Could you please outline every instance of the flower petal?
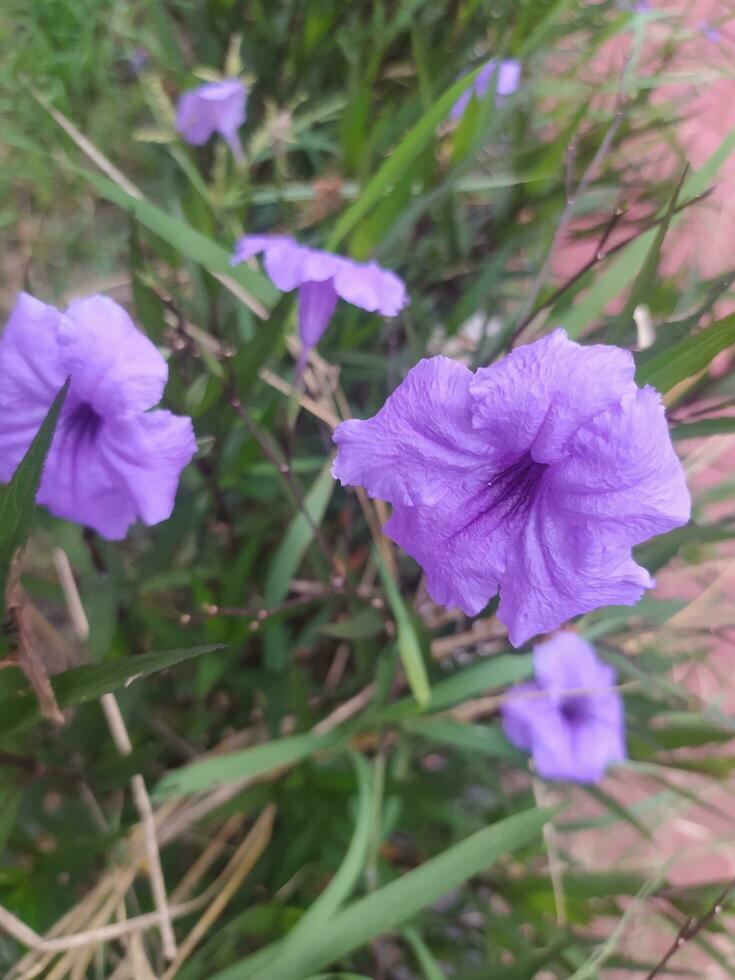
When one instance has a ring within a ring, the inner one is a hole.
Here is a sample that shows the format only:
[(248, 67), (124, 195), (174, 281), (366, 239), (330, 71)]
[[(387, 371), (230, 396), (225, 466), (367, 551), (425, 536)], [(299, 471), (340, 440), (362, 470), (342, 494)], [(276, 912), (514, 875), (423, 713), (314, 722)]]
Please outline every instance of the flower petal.
[(146, 524), (152, 525), (167, 519), (172, 513), (181, 472), (197, 451), (191, 419), (177, 416), (165, 410), (159, 410), (132, 418), (118, 420), (104, 426), (98, 441), (99, 451), (120, 487), (124, 488), (134, 506), (136, 515)]
[(436, 507), (419, 506), (413, 507), (397, 505), (383, 531), (420, 564), (426, 575), (427, 589), (433, 600), (450, 608), (460, 608), (469, 616), (478, 615), (497, 592), (505, 569), (505, 558), (512, 527), (503, 520), (503, 514), (496, 510), (488, 511), (481, 487), (470, 481), (458, 482)]
[(672, 446), (664, 409), (658, 394), (653, 388), (647, 387), (624, 397), (619, 404), (590, 421), (577, 432), (571, 444), (570, 457), (555, 467), (551, 476), (552, 491), (559, 505), (569, 516), (570, 521), (594, 522), (617, 540), (632, 545), (686, 523), (690, 515), (690, 498), (681, 464)]
[(537, 462), (551, 463), (563, 458), (569, 441), (582, 424), (619, 402), (623, 395), (637, 390), (634, 381), (634, 362), (629, 352), (616, 347), (604, 345), (582, 346), (568, 340), (565, 330), (557, 329), (537, 342), (517, 348), (499, 362), (477, 371), (471, 386), (474, 427), (486, 435), (493, 454), (499, 461), (529, 451)]
[(498, 617), (509, 629), (509, 639), (514, 646), (520, 646), (534, 635), (556, 629), (569, 618), (608, 604), (632, 605), (639, 600), (644, 590), (654, 584), (649, 574), (632, 560), (629, 548), (598, 532), (592, 524), (573, 523), (555, 507), (546, 491), (539, 495), (519, 533), (507, 551), (507, 564), (501, 584)]
[(405, 284), (396, 274), (389, 270), (384, 269), (374, 262), (364, 263), (356, 263), (343, 258), (338, 265), (334, 281), (336, 291), (344, 300), (362, 309), (389, 317), (397, 315), (407, 302)]
[(126, 489), (112, 472), (94, 440), (84, 437), (77, 429), (70, 415), (65, 414), (60, 421), (46, 462), (37, 501), (48, 508), (54, 515), (94, 529), (109, 540), (122, 540), (136, 517), (134, 505)]
[(516, 685), (508, 691), (501, 704), (502, 728), (509, 741), (518, 748), (530, 752), (539, 733), (543, 734), (549, 715), (554, 709), (549, 699), (542, 696), (542, 688), (535, 680), (525, 683)]
[(470, 418), (471, 406), (469, 387), (472, 376), (467, 367), (443, 357), (420, 360), (375, 416), (366, 420), (348, 420), (337, 426), (333, 438), (339, 450), (331, 472), (345, 485), (363, 485), (370, 496), (381, 498), (394, 504), (435, 504), (454, 492), (461, 481), (485, 466), (484, 439), (473, 431)]
[(308, 282), (299, 287), (298, 306), (299, 332), (303, 347), (307, 351), (316, 345), (325, 331), (334, 312), (338, 298), (331, 281), (321, 282)]
[(53, 307), (42, 303), (26, 293), (20, 293), (0, 340), (0, 482), (9, 480), (41, 425), (58, 391), (63, 387), (67, 374), (61, 365), (56, 332), (61, 313)]
[(71, 394), (78, 400), (89, 403), (100, 416), (107, 417), (142, 411), (152, 407), (160, 401), (167, 380), (168, 370), (165, 360), (148, 338), (137, 329), (125, 310), (109, 298), (97, 295), (73, 302), (62, 316), (58, 331), (61, 360), (64, 369), (72, 378)]
[(606, 691), (615, 683), (615, 672), (613, 668), (599, 659), (592, 646), (576, 633), (569, 631), (561, 631), (549, 639), (534, 645), (534, 675), (543, 688), (551, 694), (561, 695), (566, 692), (583, 690), (594, 691)]
[(205, 144), (214, 133), (218, 132), (228, 141), (233, 139), (239, 128), (245, 121), (247, 92), (242, 82), (237, 79), (230, 79), (220, 82), (208, 83), (185, 93), (179, 99), (176, 118), (176, 128), (188, 143), (196, 146)]
[(243, 236), (237, 241), (230, 264), (234, 265), (243, 262), (256, 255), (267, 251), (280, 245), (289, 244), (296, 244), (290, 236), (253, 234)]
[(339, 257), (308, 248), (291, 241), (287, 240), (270, 248), (265, 253), (264, 266), (267, 273), (276, 287), (284, 292), (288, 292), (308, 282), (321, 282), (332, 279), (338, 270), (340, 261)]

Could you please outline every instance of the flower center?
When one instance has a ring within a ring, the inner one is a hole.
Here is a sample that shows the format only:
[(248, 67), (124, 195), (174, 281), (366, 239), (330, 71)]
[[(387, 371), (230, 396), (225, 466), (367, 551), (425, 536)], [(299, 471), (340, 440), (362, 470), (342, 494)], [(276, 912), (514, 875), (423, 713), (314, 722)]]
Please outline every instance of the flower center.
[(493, 493), (492, 509), (498, 506), (502, 507), (503, 517), (509, 517), (526, 514), (533, 502), (548, 464), (536, 462), (528, 452), (490, 479), (489, 487)]
[(73, 432), (76, 444), (94, 440), (100, 430), (103, 420), (89, 403), (81, 402), (72, 409), (68, 421), (68, 429)]
[(573, 726), (577, 725), (587, 720), (588, 716), (588, 705), (585, 698), (581, 697), (567, 697), (562, 702), (559, 709), (563, 719), (568, 725)]

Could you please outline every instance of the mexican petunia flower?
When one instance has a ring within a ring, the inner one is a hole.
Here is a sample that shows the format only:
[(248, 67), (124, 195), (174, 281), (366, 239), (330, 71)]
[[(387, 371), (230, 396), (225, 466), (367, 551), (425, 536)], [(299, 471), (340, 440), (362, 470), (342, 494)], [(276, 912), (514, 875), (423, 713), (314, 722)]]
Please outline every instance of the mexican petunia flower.
[(197, 450), (191, 420), (163, 410), (147, 411), (160, 402), (168, 375), (167, 363), (153, 344), (137, 329), (124, 309), (110, 299), (98, 295), (73, 302), (64, 313), (21, 292), (0, 340), (0, 481), (9, 481), (68, 376), (71, 382), (41, 480), (37, 500), (58, 516), (93, 528), (109, 540), (122, 539), (136, 518), (151, 526), (168, 518), (172, 512), (180, 474)]
[(474, 373), (455, 361), (440, 356), (418, 362), (373, 419), (343, 421), (333, 435), (339, 449), (332, 472), (345, 485), (358, 485), (394, 506), (385, 533), (417, 560), (425, 572), (428, 590), (435, 601), (476, 616), (499, 590), (499, 615), (516, 647), (538, 633), (553, 630), (569, 618), (607, 604), (634, 604), (653, 582), (648, 572), (633, 561), (630, 547), (687, 522), (691, 504), (680, 463), (673, 449), (660, 396), (652, 387), (636, 387), (632, 354), (614, 346), (579, 346), (561, 329)]
[(247, 91), (243, 83), (238, 79), (228, 79), (220, 82), (207, 83), (182, 94), (178, 102), (176, 118), (176, 128), (187, 142), (195, 146), (204, 145), (217, 132), (230, 146), (235, 156), (240, 160), (242, 151), (237, 132), (246, 120), (246, 107)]
[(299, 331), (303, 349), (300, 364), (305, 363), (309, 350), (316, 345), (326, 329), (335, 309), (338, 298), (369, 312), (377, 312), (386, 317), (396, 316), (407, 303), (405, 284), (396, 274), (381, 267), (376, 262), (360, 263), (347, 258), (301, 245), (286, 235), (246, 235), (238, 241), (231, 261), (233, 265), (243, 262), (257, 254), (264, 254), (264, 268), (276, 287), (284, 293), (298, 288)]
[(514, 93), (519, 88), (521, 73), (521, 63), (514, 59), (503, 59), (499, 61), (493, 58), (480, 70), (473, 83), (457, 100), (450, 111), (450, 119), (456, 122), (463, 116), (473, 96), (479, 99), (485, 98), (491, 83), (495, 84), (496, 105), (500, 103), (502, 99)]
[(598, 659), (592, 647), (577, 634), (562, 632), (536, 646), (533, 652), (534, 680), (514, 687), (508, 693), (501, 706), (503, 727), (506, 736), (518, 748), (531, 753), (535, 769), (543, 778), (595, 784), (602, 778), (608, 765), (626, 760), (623, 700), (615, 688), (615, 670)]

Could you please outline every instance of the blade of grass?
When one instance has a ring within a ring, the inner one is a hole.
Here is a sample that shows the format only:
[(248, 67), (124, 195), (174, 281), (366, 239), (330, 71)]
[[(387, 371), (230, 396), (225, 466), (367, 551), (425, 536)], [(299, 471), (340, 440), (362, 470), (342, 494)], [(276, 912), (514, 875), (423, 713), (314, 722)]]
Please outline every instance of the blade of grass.
[[(126, 657), (103, 664), (82, 666), (58, 675), (51, 680), (57, 702), (61, 708), (77, 705), (100, 697), (136, 680), (204, 654), (224, 649), (222, 643), (191, 648), (151, 653), (133, 657)], [(29, 692), (14, 697), (12, 701), (0, 703), (0, 737), (4, 738), (41, 720), (35, 697)]]
[[(486, 869), (501, 857), (529, 842), (540, 833), (551, 814), (550, 810), (532, 809), (521, 812), (477, 832), (394, 881), (352, 904), (332, 918), (329, 927), (309, 936), (309, 942), (302, 945), (302, 960), (292, 971), (279, 974), (277, 980), (302, 980), (313, 972), (338, 960), (381, 934), (397, 929), (405, 922), (474, 875)], [(213, 975), (212, 980), (242, 980), (244, 970), (248, 963), (247, 959)]]

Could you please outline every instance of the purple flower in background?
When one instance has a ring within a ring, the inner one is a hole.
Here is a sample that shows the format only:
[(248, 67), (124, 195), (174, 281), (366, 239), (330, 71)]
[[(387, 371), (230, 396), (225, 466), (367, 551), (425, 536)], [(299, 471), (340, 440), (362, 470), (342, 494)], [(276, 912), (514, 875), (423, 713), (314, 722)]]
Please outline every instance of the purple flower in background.
[(276, 287), (285, 293), (298, 288), (299, 330), (303, 348), (300, 360), (300, 368), (304, 366), (310, 349), (316, 345), (327, 327), (339, 298), (369, 312), (377, 312), (386, 317), (396, 316), (407, 303), (405, 284), (395, 273), (384, 269), (374, 262), (363, 263), (301, 245), (285, 235), (246, 235), (237, 242), (232, 260), (233, 265), (245, 261), (256, 254), (263, 253), (265, 270)]
[(458, 121), (463, 115), (473, 96), (479, 99), (484, 98), (494, 78), (496, 101), (496, 105), (505, 97), (515, 92), (520, 85), (521, 67), (520, 62), (514, 59), (491, 59), (479, 72), (470, 88), (462, 94), (451, 109), (450, 116), (451, 121)]
[(534, 680), (511, 688), (502, 704), (503, 729), (508, 739), (517, 747), (531, 753), (536, 771), (544, 778), (595, 784), (602, 778), (609, 764), (626, 761), (622, 697), (614, 690), (615, 670), (598, 659), (592, 647), (577, 634), (562, 632), (536, 646), (533, 652)]
[(444, 356), (419, 361), (373, 419), (343, 421), (333, 435), (339, 449), (332, 472), (344, 485), (358, 485), (394, 506), (384, 531), (421, 564), (433, 600), (475, 616), (500, 589), (499, 618), (508, 626), (510, 640), (516, 647), (536, 634), (553, 630), (569, 618), (607, 604), (634, 604), (653, 582), (648, 572), (633, 561), (630, 547), (687, 522), (691, 505), (682, 469), (671, 443), (663, 407), (655, 389), (636, 387), (632, 354), (614, 346), (579, 346), (561, 328), (532, 344), (518, 348), (499, 362), (474, 372)]
[(150, 526), (168, 518), (172, 511), (180, 474), (197, 450), (191, 420), (163, 410), (147, 411), (160, 401), (168, 376), (167, 364), (157, 349), (135, 326), (124, 309), (108, 298), (98, 295), (73, 302), (64, 313), (21, 292), (0, 341), (0, 480), (9, 481), (68, 376), (71, 383), (44, 470), (37, 500), (56, 515), (93, 528), (110, 540), (122, 539), (137, 517)]
[(705, 38), (707, 40), (713, 43), (718, 43), (721, 37), (721, 32), (708, 21), (704, 20), (700, 20), (697, 26), (699, 30)]
[(246, 104), (247, 92), (243, 83), (237, 79), (229, 79), (224, 81), (204, 84), (181, 95), (178, 103), (176, 119), (176, 127), (186, 141), (192, 145), (199, 146), (204, 144), (217, 132), (230, 146), (235, 156), (241, 160), (242, 150), (238, 136), (238, 130), (246, 119)]

